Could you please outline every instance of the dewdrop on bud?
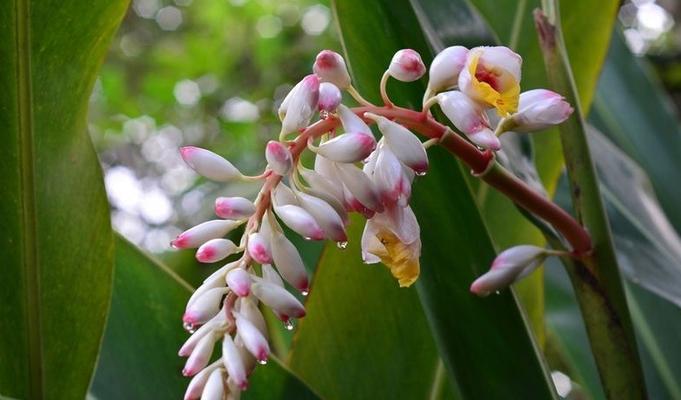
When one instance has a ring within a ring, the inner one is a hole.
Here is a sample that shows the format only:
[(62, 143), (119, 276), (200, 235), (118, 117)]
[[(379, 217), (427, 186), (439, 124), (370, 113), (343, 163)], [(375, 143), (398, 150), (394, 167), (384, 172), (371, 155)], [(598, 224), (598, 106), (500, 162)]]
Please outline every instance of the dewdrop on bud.
[(215, 211), (216, 215), (222, 218), (235, 220), (248, 218), (255, 213), (255, 205), (249, 200), (242, 197), (218, 197), (215, 202)]
[(215, 369), (209, 376), (205, 384), (204, 390), (201, 395), (201, 400), (222, 400), (224, 396), (225, 392), (225, 383), (224, 370), (220, 369)]
[(305, 238), (311, 240), (324, 240), (324, 232), (314, 218), (309, 213), (299, 206), (291, 204), (287, 204), (285, 205), (275, 205), (274, 210), (277, 215), (288, 227)]
[(223, 339), (222, 346), (222, 359), (230, 378), (234, 381), (240, 390), (245, 390), (248, 386), (247, 375), (244, 364), (237, 348), (232, 338), (229, 334), (226, 334)]
[(545, 129), (563, 122), (571, 115), (574, 110), (565, 100), (560, 94), (544, 89), (537, 89), (524, 92), (520, 94), (519, 107), (519, 111), (510, 118), (512, 128), (510, 130), (517, 132), (531, 132)]
[(365, 117), (369, 118), (376, 121), (379, 129), (384, 136), (386, 145), (390, 148), (399, 160), (418, 174), (425, 174), (428, 169), (428, 159), (427, 154), (419, 138), (406, 128), (399, 124), (381, 116), (370, 113), (365, 113)]
[(351, 83), (351, 79), (349, 74), (343, 57), (339, 54), (330, 50), (322, 50), (316, 57), (313, 67), (313, 72), (319, 77), (322, 82), (329, 82), (341, 89), (345, 89), (349, 87)]
[(213, 332), (201, 338), (198, 343), (187, 360), (181, 374), (185, 376), (194, 376), (207, 365), (213, 352), (215, 341), (216, 343), (216, 336)]
[(228, 161), (222, 157), (208, 150), (192, 146), (180, 147), (180, 152), (183, 159), (195, 172), (211, 180), (221, 182), (227, 182), (243, 177), (239, 170)]
[(425, 74), (426, 68), (419, 54), (415, 51), (411, 49), (402, 49), (394, 54), (387, 72), (394, 78), (403, 82), (411, 82), (419, 79)]
[(356, 133), (355, 132), (342, 134), (321, 144), (318, 148), (316, 152), (320, 155), (336, 162), (347, 163), (353, 163), (363, 160), (369, 156), (376, 146), (375, 138), (371, 134), (361, 133)]
[(251, 279), (250, 275), (247, 271), (242, 268), (236, 268), (227, 273), (226, 278), (226, 282), (228, 286), (237, 296), (242, 297), (247, 297), (250, 293)]
[(455, 127), (468, 136), (471, 141), (481, 147), (495, 151), (501, 149), (501, 143), (490, 128), (488, 120), (480, 106), (460, 91), (449, 91), (438, 95), (437, 100), (442, 110), (447, 117), (455, 126)]
[(318, 223), (324, 232), (326, 238), (338, 242), (343, 242), (347, 241), (347, 236), (342, 218), (330, 204), (319, 198), (299, 191), (297, 195), (300, 204)]
[(263, 282), (253, 283), (252, 288), (251, 288), (254, 295), (266, 305), (274, 310), (279, 316), (287, 319), (290, 318), (300, 318), (304, 317), (306, 313), (302, 304), (290, 293), (283, 288), (271, 283)]
[(264, 264), (271, 263), (272, 259), (270, 247), (268, 241), (265, 237), (266, 236), (259, 233), (253, 233), (248, 236), (247, 247), (248, 254), (253, 258), (253, 260), (260, 264)]
[(196, 248), (211, 239), (222, 237), (243, 223), (240, 221), (218, 220), (212, 220), (200, 224), (183, 232), (174, 239), (171, 243), (173, 247), (181, 249), (190, 248)]
[(332, 83), (328, 82), (321, 82), (319, 89), (319, 94), (318, 107), (319, 111), (334, 112), (340, 104), (342, 100), (342, 95), (339, 88)]
[(248, 350), (259, 362), (263, 362), (267, 361), (270, 351), (268, 343), (266, 339), (257, 327), (243, 315), (237, 312), (234, 312), (237, 330), (244, 345)]
[(530, 245), (520, 245), (508, 249), (499, 254), (493, 262), (489, 271), (474, 281), (470, 288), (471, 292), (480, 296), (486, 296), (495, 291), (505, 288), (523, 278), (536, 269), (544, 260), (550, 254), (543, 248)]
[(460, 72), (461, 72), (465, 65), (468, 52), (468, 49), (462, 46), (451, 46), (438, 53), (430, 65), (429, 74), (428, 90), (433, 93), (450, 88), (457, 85)]
[(294, 132), (304, 128), (308, 125), (317, 108), (319, 93), (319, 78), (314, 75), (308, 75), (291, 91), (280, 107), (280, 117), (283, 113), (282, 128), (282, 133), (286, 134)]
[(207, 290), (193, 301), (188, 304), (182, 319), (184, 323), (194, 326), (203, 324), (215, 316), (219, 311), (222, 298), (226, 293), (228, 289), (224, 287), (219, 287)]
[(212, 239), (200, 246), (196, 253), (196, 260), (203, 263), (213, 263), (221, 260), (237, 252), (239, 249), (231, 240), (219, 238), (217, 239)]
[(275, 173), (281, 176), (286, 176), (292, 168), (292, 156), (286, 145), (276, 141), (268, 141), (266, 148), (265, 156), (269, 166)]
[(309, 282), (306, 269), (299, 253), (296, 248), (286, 237), (283, 233), (275, 231), (272, 236), (271, 243), (272, 257), (275, 265), (282, 277), (294, 287), (302, 292), (309, 292)]

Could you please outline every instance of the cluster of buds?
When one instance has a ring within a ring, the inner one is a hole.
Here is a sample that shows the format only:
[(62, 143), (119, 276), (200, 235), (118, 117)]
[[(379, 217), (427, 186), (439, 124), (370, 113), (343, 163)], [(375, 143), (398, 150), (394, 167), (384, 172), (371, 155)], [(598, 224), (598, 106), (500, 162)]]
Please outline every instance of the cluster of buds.
[[(421, 245), (419, 224), (409, 202), (415, 177), (423, 175), (428, 171), (427, 147), (441, 140), (435, 137), (424, 143), (406, 126), (430, 116), (427, 109), (437, 103), (457, 129), (479, 148), (495, 151), (500, 149), (499, 135), (507, 131), (525, 132), (542, 129), (563, 121), (573, 111), (561, 96), (546, 90), (533, 90), (520, 94), (519, 86), (521, 58), (506, 47), (481, 47), (472, 49), (456, 46), (444, 50), (433, 61), (423, 109), (418, 112), (395, 108), (385, 92), (388, 78), (409, 82), (419, 80), (427, 70), (419, 54), (407, 48), (395, 54), (379, 86), (385, 103), (381, 108), (364, 100), (353, 86), (343, 57), (327, 49), (318, 54), (313, 66), (313, 73), (303, 78), (285, 97), (278, 111), (282, 126), (279, 138), (266, 144), (267, 169), (257, 176), (245, 176), (231, 163), (215, 153), (196, 147), (185, 147), (180, 150), (184, 161), (199, 174), (211, 180), (226, 183), (237, 180), (261, 181), (262, 186), (255, 200), (239, 197), (219, 197), (215, 203), (216, 219), (198, 225), (180, 234), (171, 244), (177, 249), (196, 248), (196, 260), (205, 263), (215, 263), (237, 254), (241, 256), (220, 268), (207, 278), (189, 299), (183, 318), (184, 326), (192, 334), (179, 351), (180, 356), (188, 357), (182, 374), (193, 377), (184, 398), (236, 398), (247, 388), (248, 378), (257, 362), (265, 363), (269, 357), (268, 332), (259, 305), (267, 306), (291, 330), (293, 319), (305, 316), (304, 306), (285, 284), (305, 297), (310, 291), (310, 281), (298, 250), (284, 234), (283, 225), (308, 240), (333, 240), (343, 249), (347, 244), (348, 213), (357, 212), (367, 219), (361, 240), (362, 256), (365, 263), (383, 263), (403, 287), (410, 286), (419, 276)], [(511, 269), (495, 261), (494, 276), (476, 282), (472, 291), (482, 294), (511, 283), (532, 268)], [(343, 90), (364, 106), (353, 110), (342, 104)], [(224, 237), (231, 231), (244, 224), (244, 231), (238, 244)], [(314, 152), (314, 165), (306, 168), (300, 159), (304, 151)], [(220, 342), (223, 356), (209, 365), (214, 348)], [(369, 124), (375, 124), (380, 135), (378, 141)], [(542, 257), (534, 256), (529, 262), (535, 263)]]

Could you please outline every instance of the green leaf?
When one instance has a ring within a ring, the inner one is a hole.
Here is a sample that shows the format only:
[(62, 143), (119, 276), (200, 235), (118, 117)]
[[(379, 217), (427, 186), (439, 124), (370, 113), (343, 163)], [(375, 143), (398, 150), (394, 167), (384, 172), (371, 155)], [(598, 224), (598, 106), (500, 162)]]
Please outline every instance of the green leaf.
[[(153, 259), (119, 236), (116, 242), (116, 269), (112, 305), (96, 373), (91, 388), (91, 393), (98, 399), (182, 398), (189, 380), (180, 374), (185, 360), (177, 355), (177, 351), (189, 335), (182, 329), (181, 314), (193, 288), (166, 266)], [(251, 378), (251, 388), (242, 396), (247, 399), (291, 398), (300, 399), (312, 399), (318, 397), (274, 358), (268, 365), (257, 367)]]
[(92, 2), (8, 0), (0, 4), (0, 123), (3, 131), (3, 144), (0, 148), (0, 165), (3, 200), (0, 204), (0, 251), (3, 261), (3, 285), (0, 296), (0, 394), (17, 398), (84, 398), (96, 360), (110, 299), (113, 261), (113, 245), (108, 208), (100, 167), (87, 133), (86, 114), (90, 93), (112, 36), (126, 9), (127, 0), (96, 0)]

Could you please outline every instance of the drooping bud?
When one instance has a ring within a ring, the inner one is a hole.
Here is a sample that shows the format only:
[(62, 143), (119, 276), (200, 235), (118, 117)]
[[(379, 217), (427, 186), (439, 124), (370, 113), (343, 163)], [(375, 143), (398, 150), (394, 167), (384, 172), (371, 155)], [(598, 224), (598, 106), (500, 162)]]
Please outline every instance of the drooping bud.
[(459, 76), (465, 65), (467, 56), (469, 50), (462, 46), (451, 46), (438, 53), (431, 63), (429, 71), (429, 78), (428, 89), (433, 93), (450, 88), (457, 85)]
[(437, 100), (442, 110), (452, 123), (474, 143), (481, 147), (495, 151), (501, 149), (501, 143), (491, 129), (487, 118), (480, 106), (460, 91), (449, 91), (438, 95)]
[(480, 296), (485, 296), (495, 291), (505, 288), (521, 279), (529, 274), (539, 266), (548, 255), (547, 251), (543, 248), (530, 245), (520, 245), (508, 249), (499, 254), (493, 262), (489, 271), (474, 281), (470, 288), (470, 291)]
[(342, 95), (339, 88), (332, 83), (328, 82), (321, 82), (319, 89), (319, 96), (318, 107), (319, 111), (334, 112), (340, 104), (342, 100)]
[(315, 219), (306, 210), (296, 205), (288, 204), (286, 205), (275, 205), (274, 210), (281, 220), (291, 229), (305, 238), (312, 240), (324, 240), (324, 232)]
[(254, 295), (266, 305), (274, 310), (280, 317), (287, 318), (299, 318), (304, 317), (306, 313), (302, 304), (290, 293), (283, 288), (274, 284), (262, 281), (262, 282), (254, 283), (251, 288)]
[(273, 202), (275, 206), (284, 205), (298, 205), (298, 201), (296, 196), (294, 192), (286, 185), (281, 181), (276, 187), (273, 192)]
[(218, 197), (215, 202), (215, 211), (216, 215), (222, 218), (236, 220), (248, 218), (255, 212), (255, 205), (249, 200), (242, 197)]
[(335, 162), (348, 163), (354, 163), (365, 159), (375, 149), (376, 145), (375, 139), (372, 135), (364, 133), (356, 133), (352, 132), (343, 134), (321, 144), (317, 149), (317, 153)]
[(215, 369), (210, 375), (206, 382), (204, 389), (201, 395), (201, 400), (222, 400), (224, 396), (225, 390), (225, 382), (224, 371), (221, 369)]
[(196, 400), (200, 398), (208, 379), (213, 371), (222, 366), (222, 361), (218, 360), (205, 368), (193, 377), (188, 386), (184, 396), (184, 400)]
[(227, 288), (223, 287), (219, 287), (208, 290), (193, 301), (188, 304), (183, 317), (183, 322), (195, 326), (205, 323), (212, 318), (219, 312), (221, 299), (227, 291)]
[(196, 248), (209, 240), (222, 237), (243, 223), (240, 221), (218, 220), (212, 220), (200, 224), (185, 231), (176, 237), (171, 243), (173, 247), (181, 249), (190, 248)]
[(265, 236), (259, 233), (253, 233), (248, 236), (247, 249), (248, 253), (257, 263), (262, 264), (267, 264), (272, 262), (271, 253), (269, 243)]
[(395, 53), (391, 61), (388, 71), (391, 76), (396, 79), (403, 82), (411, 82), (419, 79), (425, 74), (426, 68), (418, 52), (411, 49), (402, 49)]
[(247, 374), (238, 350), (231, 336), (227, 334), (224, 336), (222, 344), (222, 359), (230, 378), (235, 382), (239, 389), (244, 390), (248, 387)]
[(220, 156), (208, 150), (192, 146), (186, 146), (179, 149), (183, 159), (195, 172), (211, 180), (221, 182), (226, 182), (243, 177), (238, 169), (227, 160)]
[(519, 111), (511, 117), (513, 132), (529, 132), (542, 130), (559, 124), (563, 122), (571, 115), (574, 110), (565, 100), (561, 95), (552, 91), (544, 89), (535, 89), (521, 93), (519, 103)]
[(357, 133), (361, 132), (373, 136), (370, 127), (358, 116), (349, 108), (342, 104), (338, 106), (338, 112), (343, 128), (346, 132), (352, 132)]
[(384, 136), (386, 143), (401, 162), (413, 170), (418, 174), (424, 174), (428, 169), (428, 159), (427, 154), (422, 144), (416, 135), (403, 126), (378, 115), (370, 113), (365, 113), (365, 117), (372, 119), (377, 122), (379, 129)]
[(240, 260), (237, 260), (232, 262), (225, 265), (217, 270), (208, 277), (203, 282), (196, 290), (191, 296), (187, 303), (187, 307), (191, 306), (191, 304), (204, 294), (208, 290), (216, 288), (224, 288), (224, 279), (227, 272), (242, 265), (244, 261)]
[(183, 376), (194, 376), (207, 365), (213, 352), (214, 346), (217, 339), (215, 334), (211, 332), (212, 333), (206, 335), (199, 341), (186, 362), (182, 372)]
[(284, 283), (281, 277), (276, 271), (272, 265), (268, 264), (262, 264), (262, 277), (265, 282), (271, 283), (283, 288), (284, 287)]
[(196, 260), (203, 263), (211, 263), (219, 261), (239, 251), (239, 248), (231, 240), (220, 238), (216, 239), (212, 239), (200, 246), (196, 253)]
[(247, 319), (258, 328), (263, 335), (267, 338), (268, 334), (267, 326), (264, 317), (260, 311), (257, 304), (259, 302), (252, 296), (240, 299), (239, 300), (240, 305), (239, 308), (239, 312)]
[(402, 164), (400, 162), (388, 146), (382, 146), (377, 152), (375, 164), (372, 173), (372, 180), (384, 205), (387, 206), (395, 204), (403, 193), (403, 184), (410, 184), (405, 181)]
[(306, 127), (317, 108), (319, 96), (319, 79), (314, 75), (308, 75), (302, 80), (298, 86), (293, 89), (288, 96), (293, 96), (285, 100), (285, 114), (282, 121), (282, 132), (286, 134), (294, 132)]
[(250, 294), (251, 278), (250, 274), (242, 268), (236, 268), (227, 273), (226, 278), (226, 282), (228, 286), (237, 296), (241, 297), (245, 297)]
[(305, 169), (301, 169), (300, 172), (303, 177), (310, 187), (310, 193), (313, 195), (322, 199), (332, 206), (341, 218), (344, 223), (347, 223), (347, 213), (343, 205), (343, 188), (333, 184), (326, 178), (311, 170)]
[(289, 241), (283, 233), (275, 231), (272, 235), (271, 243), (272, 257), (275, 265), (282, 277), (294, 287), (303, 292), (309, 291), (309, 281), (305, 267), (301, 257), (295, 246)]
[(313, 72), (319, 77), (322, 82), (329, 82), (341, 89), (345, 89), (349, 87), (351, 83), (351, 79), (349, 74), (343, 57), (339, 54), (330, 50), (322, 50), (316, 57), (313, 67)]
[(248, 350), (258, 361), (262, 362), (266, 361), (270, 352), (269, 346), (267, 340), (258, 328), (242, 314), (234, 312), (237, 330), (245, 346)]
[(265, 156), (269, 166), (275, 173), (281, 176), (286, 176), (292, 168), (292, 156), (288, 148), (280, 142), (276, 141), (270, 141), (267, 143)]
[(187, 339), (178, 352), (178, 356), (185, 357), (190, 355), (198, 343), (204, 336), (210, 333), (217, 327), (221, 325), (225, 321), (225, 317), (224, 313), (218, 313), (210, 320), (204, 324), (198, 329)]
[(347, 236), (342, 218), (330, 204), (319, 198), (305, 193), (299, 192), (297, 195), (301, 206), (308, 212), (309, 212), (318, 223), (324, 232), (326, 238), (338, 242), (343, 242), (347, 240)]
[(383, 208), (378, 195), (370, 178), (360, 169), (350, 164), (335, 164), (338, 175), (348, 190), (356, 200), (369, 210), (376, 212), (381, 212)]

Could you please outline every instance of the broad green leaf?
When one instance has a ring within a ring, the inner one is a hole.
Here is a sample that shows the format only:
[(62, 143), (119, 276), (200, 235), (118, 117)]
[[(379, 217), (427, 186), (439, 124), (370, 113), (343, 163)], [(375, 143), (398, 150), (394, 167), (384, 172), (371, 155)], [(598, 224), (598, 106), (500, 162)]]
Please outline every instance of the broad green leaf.
[(0, 255), (4, 261), (0, 305), (0, 395), (18, 398), (84, 398), (92, 374), (104, 327), (110, 297), (113, 262), (113, 245), (108, 208), (100, 167), (87, 134), (86, 116), (89, 97), (98, 71), (112, 36), (127, 7), (127, 0), (55, 1), (6, 0), (0, 3), (0, 122), (3, 141), (0, 151), (0, 164), (3, 199), (0, 203)]
[[(185, 360), (177, 355), (177, 351), (189, 335), (181, 327), (181, 316), (188, 298), (193, 288), (166, 266), (153, 259), (119, 236), (116, 242), (116, 267), (113, 298), (105, 336), (91, 392), (98, 399), (182, 398), (189, 380), (180, 374)], [(251, 388), (245, 392), (243, 398), (250, 399), (288, 398), (307, 399), (318, 397), (274, 358), (268, 365), (257, 367), (250, 380)]]

